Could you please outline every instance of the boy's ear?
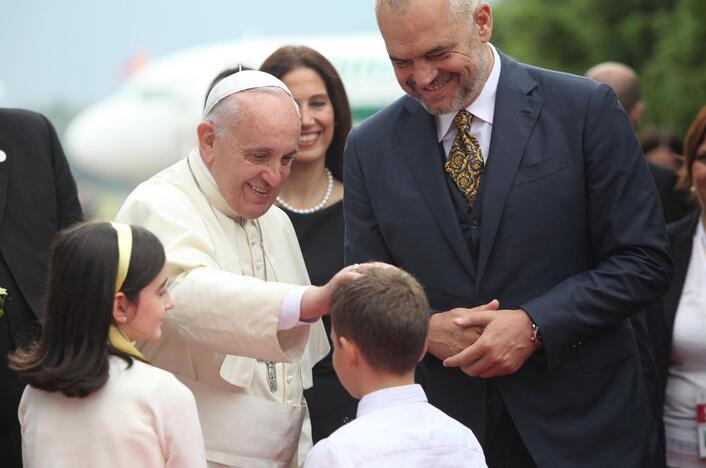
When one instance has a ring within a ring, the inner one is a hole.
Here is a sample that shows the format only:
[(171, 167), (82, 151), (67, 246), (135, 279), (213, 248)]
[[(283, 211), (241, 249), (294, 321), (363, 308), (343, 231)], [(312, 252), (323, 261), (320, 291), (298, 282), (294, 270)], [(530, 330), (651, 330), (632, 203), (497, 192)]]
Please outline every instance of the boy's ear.
[(419, 357), (418, 362), (421, 362), (424, 358), (426, 354), (428, 351), (428, 340), (425, 340), (423, 349)]
[(348, 366), (353, 367), (358, 367), (360, 364), (361, 354), (358, 345), (352, 340), (346, 337), (341, 337), (337, 337), (340, 350), (342, 353), (345, 362)]
[(117, 292), (114, 298), (113, 309), (112, 315), (115, 323), (119, 325), (125, 324), (128, 320), (130, 309), (130, 302), (126, 295), (122, 292)]

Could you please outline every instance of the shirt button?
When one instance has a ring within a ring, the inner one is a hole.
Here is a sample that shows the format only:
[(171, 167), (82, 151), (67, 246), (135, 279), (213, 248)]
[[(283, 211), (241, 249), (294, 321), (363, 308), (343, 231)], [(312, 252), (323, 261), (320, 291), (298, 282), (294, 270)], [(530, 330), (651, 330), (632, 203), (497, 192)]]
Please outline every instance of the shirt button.
[(473, 218), (471, 222), (471, 228), (475, 230), (477, 230), (480, 226), (480, 222), (477, 218)]
[(254, 239), (250, 241), (250, 245), (253, 246), (255, 246), (257, 244), (257, 240)]
[(262, 270), (263, 266), (263, 263), (261, 262), (257, 262), (256, 265), (256, 269), (258, 270)]
[(293, 377), (291, 376), (287, 376), (286, 381), (287, 383), (291, 383), (293, 379)]

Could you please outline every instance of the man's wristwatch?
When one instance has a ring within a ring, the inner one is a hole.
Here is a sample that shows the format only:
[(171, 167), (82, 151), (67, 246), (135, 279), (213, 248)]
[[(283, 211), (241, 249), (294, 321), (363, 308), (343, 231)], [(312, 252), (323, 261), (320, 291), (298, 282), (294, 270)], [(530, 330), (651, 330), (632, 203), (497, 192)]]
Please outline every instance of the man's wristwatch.
[(538, 326), (533, 322), (531, 325), (532, 329), (531, 331), (530, 338), (531, 341), (537, 348), (541, 348), (542, 346), (541, 336), (540, 331)]

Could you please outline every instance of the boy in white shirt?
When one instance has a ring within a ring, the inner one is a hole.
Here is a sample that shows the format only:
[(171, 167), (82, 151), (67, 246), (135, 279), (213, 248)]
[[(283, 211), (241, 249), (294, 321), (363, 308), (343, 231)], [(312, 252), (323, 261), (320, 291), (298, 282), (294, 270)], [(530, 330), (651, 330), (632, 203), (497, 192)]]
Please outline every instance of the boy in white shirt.
[(426, 351), (426, 340), (428, 328), (428, 303), (422, 287), (411, 275), (395, 267), (368, 264), (358, 270), (362, 276), (340, 287), (333, 295), (331, 312), (333, 351), (333, 365), (342, 384), (353, 397), (360, 399), (356, 419), (335, 431), (331, 436), (318, 442), (308, 455), (305, 464), (305, 468), (332, 467), (467, 467), (486, 467), (483, 451), (471, 430), (429, 404), (422, 388), (414, 382), (414, 371), (417, 363)]

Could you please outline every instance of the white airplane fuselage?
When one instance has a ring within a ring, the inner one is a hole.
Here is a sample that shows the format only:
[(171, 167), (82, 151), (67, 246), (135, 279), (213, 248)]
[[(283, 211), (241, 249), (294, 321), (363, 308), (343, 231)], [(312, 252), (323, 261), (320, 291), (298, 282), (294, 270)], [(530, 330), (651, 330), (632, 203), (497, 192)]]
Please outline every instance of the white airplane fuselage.
[(330, 60), (340, 74), (348, 95), (355, 121), (360, 121), (403, 94), (396, 80), (382, 39), (378, 33), (353, 35), (245, 39), (193, 48), (168, 55), (147, 65), (128, 80), (115, 94), (84, 109), (69, 125), (64, 140), (66, 151), (73, 165), (82, 172), (96, 178), (132, 184), (142, 181), (181, 158), (196, 145), (196, 126), (201, 120), (206, 90), (213, 78), (223, 70), (242, 64), (256, 69), (268, 55), (282, 45), (304, 45), (314, 48)]

